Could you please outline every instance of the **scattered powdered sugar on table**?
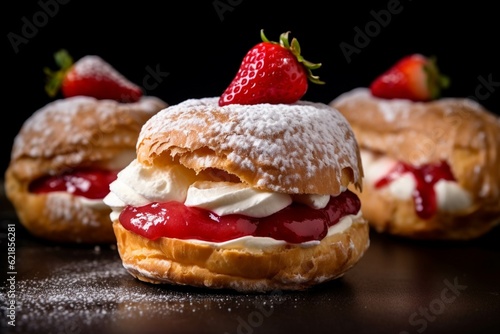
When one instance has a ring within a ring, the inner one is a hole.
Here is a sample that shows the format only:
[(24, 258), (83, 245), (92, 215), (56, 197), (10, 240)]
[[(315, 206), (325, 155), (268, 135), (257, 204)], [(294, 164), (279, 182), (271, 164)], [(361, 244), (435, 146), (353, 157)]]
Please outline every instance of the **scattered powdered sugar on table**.
[(50, 277), (21, 280), (17, 282), (17, 308), (19, 316), (16, 326), (28, 330), (36, 329), (39, 323), (37, 319), (44, 319), (44, 326), (59, 326), (63, 319), (76, 321), (82, 325), (86, 325), (110, 318), (109, 314), (116, 313), (118, 308), (126, 311), (120, 316), (135, 315), (141, 310), (136, 309), (143, 301), (163, 303), (163, 312), (183, 312), (178, 308), (169, 308), (168, 301), (177, 298), (168, 294), (155, 292), (151, 293), (140, 286), (136, 288), (120, 283), (130, 281), (130, 275), (125, 272), (119, 261), (109, 261), (103, 262), (95, 259), (79, 261), (78, 265), (70, 264), (54, 269)]
[[(156, 285), (142, 282), (134, 278), (124, 269), (114, 246), (110, 247), (97, 246), (73, 253), (62, 248), (48, 251), (47, 264), (40, 266), (30, 265), (37, 268), (28, 274), (19, 272), (16, 283), (16, 333), (88, 333), (100, 327), (105, 333), (117, 333), (132, 332), (128, 325), (137, 329), (137, 321), (147, 324), (170, 319), (192, 319), (192, 314), (216, 313), (231, 321), (238, 310), (244, 314), (254, 309), (257, 303), (266, 303), (271, 307), (281, 304), (290, 297), (277, 293), (269, 295), (246, 295), (235, 293), (165, 285)], [(5, 306), (7, 301), (4, 292), (0, 296), (1, 309)], [(61, 252), (66, 254), (61, 266), (57, 258), (62, 257)], [(4, 328), (7, 318), (3, 317), (0, 328)], [(33, 257), (32, 252), (23, 255)]]

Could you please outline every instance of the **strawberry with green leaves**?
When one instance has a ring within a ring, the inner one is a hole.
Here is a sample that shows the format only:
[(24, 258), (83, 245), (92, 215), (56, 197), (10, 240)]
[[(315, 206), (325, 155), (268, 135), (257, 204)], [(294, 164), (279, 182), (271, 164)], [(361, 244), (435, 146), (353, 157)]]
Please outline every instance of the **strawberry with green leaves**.
[(423, 102), (437, 99), (441, 94), (442, 89), (447, 88), (449, 84), (449, 79), (445, 76), (441, 74), (436, 64), (436, 59), (418, 54), (412, 54), (402, 58), (386, 71), (379, 76), (371, 83), (370, 88), (372, 95), (378, 97), (386, 99), (393, 99), (397, 98)]
[(312, 70), (320, 67), (321, 63), (312, 63), (304, 59), (297, 39), (293, 38), (290, 44), (288, 37), (289, 31), (281, 34), (279, 43), (268, 40), (261, 29), (261, 37), (262, 41), (250, 49), (244, 57), (236, 75), (219, 99), (219, 106), (231, 104), (251, 104), (266, 103), (277, 104), (281, 103), (288, 104), (293, 103), (301, 99), (308, 89), (308, 81), (318, 84), (323, 84), (319, 77), (312, 74)]
[(108, 63), (98, 56), (92, 55), (84, 56), (74, 63), (72, 58), (67, 51), (63, 49), (54, 54), (56, 64), (61, 68), (57, 71), (53, 71), (47, 68), (43, 69), (47, 76), (47, 82), (45, 89), (49, 96), (54, 97), (60, 90), (65, 98), (82, 95), (89, 96), (99, 99), (110, 99), (122, 102), (136, 102), (142, 97), (143, 93), (141, 88), (126, 78)]

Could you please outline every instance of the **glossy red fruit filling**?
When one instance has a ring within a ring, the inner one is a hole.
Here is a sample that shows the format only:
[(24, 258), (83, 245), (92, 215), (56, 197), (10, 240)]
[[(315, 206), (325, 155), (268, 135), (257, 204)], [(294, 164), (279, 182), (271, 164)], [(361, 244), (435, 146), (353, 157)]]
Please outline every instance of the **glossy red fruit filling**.
[(32, 182), (29, 187), (29, 191), (33, 193), (44, 193), (61, 191), (70, 193), (77, 196), (82, 196), (91, 199), (103, 199), (109, 192), (109, 184), (117, 178), (117, 173), (118, 172), (91, 168), (84, 168), (80, 169), (75, 169), (59, 175), (49, 176), (45, 176)]
[(403, 174), (408, 173), (412, 173), (416, 182), (416, 188), (413, 193), (413, 198), (415, 206), (415, 210), (418, 216), (423, 219), (428, 219), (435, 215), (438, 209), (436, 195), (434, 189), (434, 185), (440, 180), (456, 181), (450, 167), (446, 161), (442, 161), (435, 164), (427, 164), (417, 167), (401, 162), (398, 163), (387, 175), (376, 182), (374, 187), (379, 188), (386, 186)]
[(161, 203), (156, 202), (140, 207), (127, 206), (120, 215), (119, 220), (125, 229), (152, 240), (164, 237), (183, 239), (195, 239), (213, 242), (222, 242), (245, 236), (268, 237), (292, 243), (300, 243), (315, 240), (321, 240), (326, 236), (329, 227), (335, 224), (343, 217), (350, 214), (357, 214), (360, 209), (360, 202), (358, 197), (348, 190), (338, 196), (332, 197), (326, 207), (322, 209), (315, 209), (303, 204), (294, 202), (289, 206), (278, 212), (263, 218), (254, 218), (238, 214), (220, 216), (210, 211), (199, 208), (186, 206), (182, 203), (172, 201)]

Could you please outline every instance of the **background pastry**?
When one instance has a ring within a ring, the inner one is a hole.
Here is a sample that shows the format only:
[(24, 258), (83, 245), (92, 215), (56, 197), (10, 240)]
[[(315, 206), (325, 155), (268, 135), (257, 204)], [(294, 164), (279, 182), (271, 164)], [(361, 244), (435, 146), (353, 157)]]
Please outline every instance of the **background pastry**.
[[(168, 105), (160, 99), (150, 96), (143, 96), (141, 88), (126, 79), (98, 56), (85, 56), (74, 64), (66, 59), (66, 67), (59, 79), (64, 79), (63, 88), (64, 97), (48, 103), (27, 119), (14, 140), (10, 163), (5, 173), (6, 194), (13, 205), (22, 224), (35, 236), (56, 242), (101, 243), (115, 242), (115, 238), (109, 217), (110, 209), (101, 201), (109, 191), (109, 183), (115, 179), (117, 172), (135, 158), (135, 144), (142, 125), (154, 114)], [(99, 92), (97, 97), (89, 96), (94, 90)], [(50, 89), (58, 88), (51, 83)]]
[(363, 213), (375, 230), (412, 238), (439, 239), (471, 239), (485, 234), (500, 222), (500, 129), (500, 119), (471, 98), (440, 98), (441, 89), (449, 82), (439, 72), (434, 60), (415, 53), (402, 59), (387, 71), (383, 73), (367, 88), (361, 87), (342, 94), (331, 102), (350, 122), (360, 146), (365, 174), (363, 190), (359, 195), (363, 204)]

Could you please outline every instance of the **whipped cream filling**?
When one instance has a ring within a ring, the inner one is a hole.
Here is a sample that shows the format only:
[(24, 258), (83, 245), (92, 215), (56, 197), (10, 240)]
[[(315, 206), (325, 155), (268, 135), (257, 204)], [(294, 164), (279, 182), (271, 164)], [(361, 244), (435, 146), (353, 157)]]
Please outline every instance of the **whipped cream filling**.
[(241, 183), (202, 181), (198, 181), (189, 186), (184, 205), (197, 207), (209, 210), (220, 216), (231, 214), (240, 214), (258, 218), (268, 216), (286, 207), (292, 203), (292, 199), (289, 195), (258, 190)]
[(104, 202), (116, 211), (121, 211), (126, 205), (141, 206), (153, 202), (162, 202), (175, 201), (183, 203), (187, 206), (199, 207), (213, 212), (219, 215), (242, 214), (252, 217), (265, 217), (277, 212), (291, 204), (294, 199), (311, 206), (316, 209), (324, 208), (329, 201), (330, 195), (292, 195), (256, 189), (242, 183), (208, 180), (208, 174), (196, 175), (194, 171), (180, 165), (173, 165), (162, 168), (143, 166), (135, 158), (129, 165), (119, 172), (116, 180), (110, 184), (110, 192)]
[(105, 204), (102, 199), (90, 199), (83, 196), (75, 196), (68, 192), (60, 191), (50, 192), (49, 200), (54, 201), (58, 201), (59, 205), (62, 203), (68, 203), (71, 201), (76, 201), (81, 207), (85, 207), (96, 210), (109, 209), (109, 206)]
[(107, 209), (108, 207), (104, 202), (102, 199), (90, 199), (82, 196), (78, 196), (78, 201), (80, 202), (82, 206), (94, 209)]
[(119, 172), (115, 181), (110, 184), (110, 189), (111, 193), (116, 195), (112, 202), (113, 206), (119, 206), (123, 207), (127, 205), (136, 206), (142, 206), (152, 202), (161, 202), (174, 201), (183, 202), (186, 198), (188, 187), (197, 180), (195, 172), (179, 165), (168, 166), (164, 168), (143, 167), (135, 158), (123, 169)]
[[(208, 179), (208, 174), (196, 175), (194, 171), (180, 165), (167, 166), (163, 168), (143, 166), (135, 158), (128, 166), (118, 173), (118, 177), (110, 186), (110, 192), (104, 199), (104, 203), (112, 209), (110, 216), (112, 221), (118, 220), (120, 213), (127, 205), (136, 206), (142, 206), (154, 202), (161, 202), (174, 201), (183, 203), (187, 206), (199, 207), (213, 212), (219, 215), (239, 214), (259, 218), (268, 216), (285, 208), (295, 200), (318, 210), (327, 206), (331, 195), (292, 195), (256, 189), (242, 183), (228, 182)], [(269, 243), (276, 247), (280, 242), (271, 238), (251, 237), (246, 237), (224, 243), (210, 243), (220, 246), (229, 245), (233, 248), (241, 244), (244, 248), (251, 247), (251, 243), (256, 242), (261, 248)], [(340, 222), (331, 228), (337, 226)]]
[[(472, 199), (470, 194), (455, 181), (443, 180), (439, 180), (434, 186), (434, 190), (436, 194), (437, 205), (439, 210), (445, 212), (457, 212), (465, 209), (472, 205)], [(398, 162), (395, 160), (385, 156), (377, 156), (366, 150), (360, 150), (365, 176), (365, 182), (371, 186), (384, 177), (393, 169)], [(416, 181), (412, 173), (404, 173), (399, 177), (389, 183), (386, 188), (392, 196), (400, 200), (409, 200), (416, 188)]]

